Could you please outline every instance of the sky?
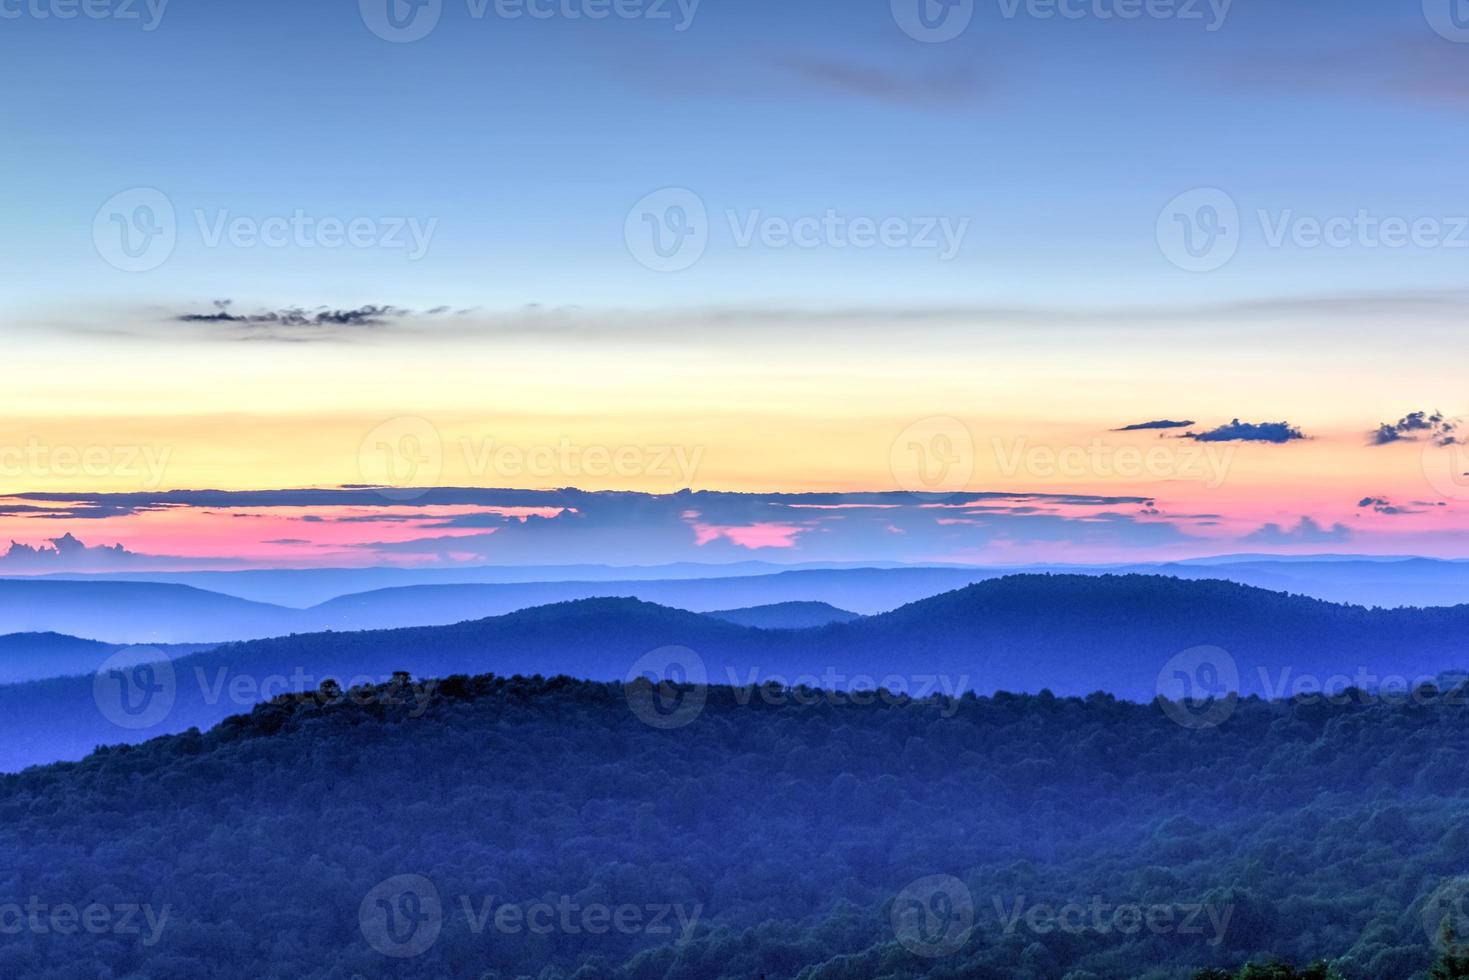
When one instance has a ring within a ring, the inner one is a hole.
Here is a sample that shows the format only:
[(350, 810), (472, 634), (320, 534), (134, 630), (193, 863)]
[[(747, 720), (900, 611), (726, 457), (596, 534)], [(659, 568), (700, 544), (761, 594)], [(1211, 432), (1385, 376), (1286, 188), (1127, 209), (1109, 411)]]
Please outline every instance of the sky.
[(0, 543), (0, 573), (109, 568), (678, 560), (1139, 561), (1236, 552), (1464, 555), (1469, 529), (1469, 453), (1459, 442), (1469, 220), (1460, 174), (1469, 142), (1469, 13), (1452, 0), (1402, 4), (1196, 0), (786, 0), (375, 0), (229, 5), (178, 0), (0, 0), (0, 78), (23, 95), (0, 106), (8, 152), (0, 156), (0, 328), (8, 334), (0, 399)]

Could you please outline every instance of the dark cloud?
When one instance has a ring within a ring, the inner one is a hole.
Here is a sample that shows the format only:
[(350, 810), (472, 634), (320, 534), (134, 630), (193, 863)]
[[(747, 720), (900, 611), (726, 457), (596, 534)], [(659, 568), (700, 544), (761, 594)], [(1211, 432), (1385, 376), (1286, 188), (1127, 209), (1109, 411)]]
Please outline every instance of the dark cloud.
[(1203, 432), (1188, 432), (1182, 437), (1202, 442), (1217, 442), (1238, 441), (1261, 442), (1280, 444), (1306, 438), (1301, 430), (1285, 422), (1245, 423), (1236, 418), (1229, 423)]
[(1195, 425), (1195, 421), (1189, 420), (1182, 421), (1164, 420), (1158, 420), (1127, 425), (1114, 430), (1118, 432), (1183, 428)]
[(1343, 541), (1350, 537), (1352, 531), (1345, 524), (1337, 523), (1328, 528), (1324, 527), (1309, 516), (1303, 516), (1294, 527), (1284, 527), (1276, 523), (1268, 523), (1242, 539), (1244, 542), (1269, 545), (1291, 545), (1335, 543)]
[(258, 326), (304, 327), (353, 326), (378, 326), (390, 319), (405, 315), (409, 312), (395, 307), (367, 305), (356, 309), (343, 310), (320, 307), (313, 310), (298, 307), (252, 314), (236, 314), (229, 311), (233, 301), (220, 300), (214, 302), (215, 312), (182, 314), (176, 318), (179, 322), (196, 323), (211, 323)]
[(1388, 499), (1380, 497), (1364, 497), (1356, 504), (1359, 509), (1370, 509), (1379, 514), (1392, 515), (1397, 515), (1405, 513), (1413, 513), (1414, 511), (1403, 509), (1391, 503)]
[(1381, 423), (1370, 437), (1373, 445), (1385, 445), (1406, 440), (1415, 440), (1423, 436), (1438, 446), (1455, 445), (1459, 439), (1458, 433), (1459, 419), (1446, 419), (1440, 412), (1415, 411), (1406, 415), (1394, 423)]

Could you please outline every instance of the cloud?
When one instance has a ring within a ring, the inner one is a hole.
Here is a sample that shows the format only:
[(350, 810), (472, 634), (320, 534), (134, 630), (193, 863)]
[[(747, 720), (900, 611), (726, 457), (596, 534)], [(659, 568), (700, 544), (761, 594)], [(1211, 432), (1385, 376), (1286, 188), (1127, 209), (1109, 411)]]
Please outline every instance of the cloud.
[(1333, 524), (1330, 528), (1324, 527), (1309, 516), (1303, 516), (1294, 527), (1287, 528), (1275, 523), (1268, 523), (1242, 539), (1243, 542), (1270, 545), (1291, 545), (1337, 543), (1345, 540), (1351, 536), (1351, 529), (1342, 523)]
[(1376, 513), (1391, 516), (1421, 513), (1422, 511), (1394, 504), (1388, 498), (1368, 496), (1361, 499), (1356, 506), (1360, 509), (1370, 509)]
[(1207, 431), (1186, 433), (1182, 438), (1203, 442), (1249, 441), (1279, 444), (1306, 438), (1300, 429), (1286, 422), (1244, 423), (1236, 418), (1229, 423)]
[(8, 549), (0, 558), (0, 570), (28, 572), (35, 571), (59, 572), (104, 570), (126, 565), (140, 557), (118, 544), (110, 546), (88, 546), (68, 532), (61, 537), (50, 539), (48, 543), (35, 547), (11, 541)]
[(713, 525), (690, 520), (695, 533), (695, 545), (701, 547), (723, 538), (745, 549), (778, 548), (791, 548), (795, 546), (797, 537), (809, 529), (801, 526), (768, 522), (739, 526), (727, 526)]
[(1119, 432), (1184, 428), (1195, 425), (1195, 421), (1189, 420), (1184, 421), (1162, 420), (1152, 421), (1127, 425), (1113, 430)]
[(175, 317), (179, 322), (291, 327), (376, 326), (390, 319), (405, 315), (409, 312), (395, 307), (366, 305), (358, 308), (345, 310), (322, 307), (311, 310), (298, 307), (252, 314), (237, 314), (230, 312), (232, 300), (217, 300), (214, 313), (188, 313)]
[(1386, 445), (1405, 440), (1413, 441), (1423, 434), (1435, 445), (1447, 446), (1456, 444), (1459, 440), (1457, 432), (1460, 421), (1447, 419), (1439, 412), (1416, 411), (1406, 415), (1394, 423), (1382, 423), (1370, 436), (1372, 445)]

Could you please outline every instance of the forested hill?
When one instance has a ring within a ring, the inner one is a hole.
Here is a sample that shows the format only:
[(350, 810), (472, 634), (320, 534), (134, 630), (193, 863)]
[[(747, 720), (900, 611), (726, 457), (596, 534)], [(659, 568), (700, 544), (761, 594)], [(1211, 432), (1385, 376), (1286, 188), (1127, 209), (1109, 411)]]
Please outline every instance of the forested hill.
[[(1469, 664), (1469, 607), (1369, 610), (1215, 581), (1186, 581), (1156, 576), (1021, 575), (990, 581), (910, 604), (887, 614), (801, 630), (757, 629), (630, 599), (597, 599), (563, 603), (455, 625), (356, 633), (305, 634), (229, 645), (173, 662), (168, 712), (124, 728), (98, 708), (95, 678), (68, 678), (0, 688), (0, 769), (76, 757), (98, 745), (208, 725), (283, 690), (314, 689), (323, 678), (382, 680), (398, 669), (427, 678), (455, 673), (560, 674), (600, 680), (622, 680), (649, 651), (682, 646), (710, 682), (740, 684), (776, 679), (839, 686), (884, 683), (902, 690), (1053, 692), (1080, 695), (1099, 690), (1147, 703), (1180, 674), (1207, 682), (1207, 690), (1234, 681), (1241, 691), (1273, 697), (1352, 683), (1368, 687), (1394, 677), (1404, 686)], [(1219, 650), (1188, 653), (1203, 644)]]
[[(1299, 705), (1245, 701), (1216, 729), (1186, 730), (1154, 706), (1044, 696), (794, 703), (778, 695), (718, 687), (676, 728), (645, 722), (649, 689), (581, 680), (448, 677), (426, 700), (402, 682), (331, 700), (286, 698), (204, 733), (190, 732), (0, 779), (0, 901), (145, 906), (160, 926), (137, 934), (65, 935), (27, 930), (0, 941), (0, 975), (12, 980), (107, 977), (158, 980), (391, 977), (397, 980), (748, 980), (1172, 978), (1275, 956), (1302, 962), (1328, 956), (1349, 980), (1416, 977), (1433, 958), (1429, 917), (1465, 865), (1469, 715), (1461, 703)], [(1155, 925), (1140, 930), (1099, 909), (1143, 909)], [(682, 704), (696, 690), (656, 692)]]

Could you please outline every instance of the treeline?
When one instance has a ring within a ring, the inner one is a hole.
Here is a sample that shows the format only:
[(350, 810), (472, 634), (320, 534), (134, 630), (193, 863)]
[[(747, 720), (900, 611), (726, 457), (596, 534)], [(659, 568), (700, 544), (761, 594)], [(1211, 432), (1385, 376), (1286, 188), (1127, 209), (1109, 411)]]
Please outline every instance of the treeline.
[[(1154, 705), (1042, 694), (850, 703), (815, 695), (797, 700), (719, 687), (681, 728), (649, 725), (631, 708), (623, 685), (537, 677), (447, 677), (426, 702), (402, 680), (349, 697), (281, 699), (205, 732), (193, 731), (0, 778), (0, 976), (17, 980), (191, 980), (214, 978), (488, 980), (831, 980), (1180, 978), (1232, 976), (1242, 963), (1318, 961), (1345, 979), (1426, 977), (1439, 954), (1425, 920), (1465, 867), (1469, 713), (1456, 703), (1268, 703), (1248, 698), (1216, 729), (1187, 730)], [(6, 906), (44, 905), (169, 910), (158, 935), (40, 928)], [(417, 950), (433, 905), (383, 886), (404, 877), (431, 882), (439, 906), (433, 940)], [(646, 691), (666, 712), (687, 691)], [(545, 910), (550, 931), (525, 927)]]

